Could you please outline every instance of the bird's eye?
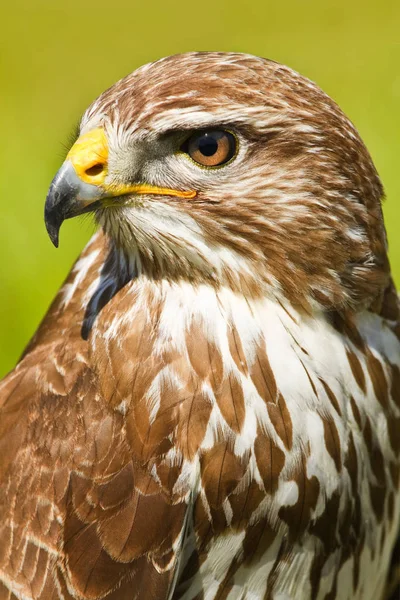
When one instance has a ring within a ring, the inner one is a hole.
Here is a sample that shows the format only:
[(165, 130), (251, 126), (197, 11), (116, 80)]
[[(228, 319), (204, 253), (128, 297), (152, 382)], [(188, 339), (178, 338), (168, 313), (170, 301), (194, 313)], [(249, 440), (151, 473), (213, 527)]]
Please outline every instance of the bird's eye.
[(181, 147), (181, 151), (189, 155), (191, 159), (200, 165), (206, 167), (216, 167), (226, 164), (236, 153), (236, 147), (237, 145), (235, 136), (229, 132), (221, 130), (210, 130), (195, 133), (188, 138)]

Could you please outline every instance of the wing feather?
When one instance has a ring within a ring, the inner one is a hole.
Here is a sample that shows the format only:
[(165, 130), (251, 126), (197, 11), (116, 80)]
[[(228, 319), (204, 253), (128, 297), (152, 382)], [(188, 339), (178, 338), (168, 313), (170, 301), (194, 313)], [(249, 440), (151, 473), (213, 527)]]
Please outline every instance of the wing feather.
[[(164, 477), (163, 482), (155, 475), (154, 466), (157, 444), (168, 438), (168, 426), (159, 427), (156, 442), (147, 438), (138, 424), (134, 435), (141, 434), (140, 453), (127, 422), (131, 419), (114, 408), (121, 400), (121, 391), (128, 386), (143, 395), (147, 388), (145, 371), (156, 377), (158, 365), (146, 363), (134, 382), (125, 376), (132, 366), (123, 361), (120, 374), (111, 374), (105, 361), (101, 379), (91, 364), (87, 344), (81, 335), (85, 304), (84, 293), (90, 283), (100, 276), (107, 250), (102, 236), (97, 236), (80, 258), (80, 270), (73, 270), (16, 369), (1, 383), (0, 434), (0, 511), (2, 515), (0, 526), (0, 578), (17, 596), (38, 599), (83, 597), (97, 599), (168, 598), (188, 508), (184, 491), (179, 495), (171, 493), (175, 481)], [(146, 355), (144, 338), (132, 359), (138, 363)], [(82, 265), (86, 259), (86, 276), (82, 278)]]

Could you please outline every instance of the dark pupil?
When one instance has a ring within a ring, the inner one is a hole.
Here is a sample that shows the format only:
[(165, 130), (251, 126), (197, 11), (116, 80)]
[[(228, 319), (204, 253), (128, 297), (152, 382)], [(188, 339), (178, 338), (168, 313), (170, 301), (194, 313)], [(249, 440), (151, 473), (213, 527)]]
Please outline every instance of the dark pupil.
[(198, 143), (198, 147), (201, 153), (205, 156), (212, 156), (217, 152), (218, 148), (218, 141), (214, 138), (207, 134), (206, 134), (199, 138)]

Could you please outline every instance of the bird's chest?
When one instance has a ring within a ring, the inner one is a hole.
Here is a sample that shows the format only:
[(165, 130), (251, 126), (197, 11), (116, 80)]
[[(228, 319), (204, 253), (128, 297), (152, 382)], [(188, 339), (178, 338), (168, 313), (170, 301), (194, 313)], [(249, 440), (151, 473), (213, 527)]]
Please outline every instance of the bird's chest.
[[(393, 384), (399, 374), (400, 356), (398, 340), (378, 316), (366, 314), (352, 324), (354, 336), (331, 325), (322, 313), (306, 318), (270, 300), (252, 303), (227, 291), (217, 294), (206, 287), (195, 291), (188, 286), (153, 292), (150, 303), (139, 295), (129, 317), (118, 323), (106, 314), (94, 335), (94, 357), (104, 355), (108, 360), (98, 363), (102, 388), (114, 409), (128, 415), (133, 451), (152, 464), (153, 472), (173, 494), (184, 492), (193, 504), (192, 537), (198, 553), (198, 571), (183, 573), (183, 581), (202, 577), (212, 599), (222, 584), (232, 589), (228, 598), (239, 598), (244, 588), (256, 598), (263, 597), (267, 589), (288, 594), (287, 598), (321, 598), (336, 587), (344, 586), (341, 598), (364, 597), (360, 591), (360, 571), (376, 570), (379, 559), (388, 560), (398, 515), (399, 443), (398, 439), (399, 399)], [(246, 572), (250, 565), (254, 572), (262, 567), (262, 577), (247, 581)], [(166, 470), (174, 475), (165, 479)]]

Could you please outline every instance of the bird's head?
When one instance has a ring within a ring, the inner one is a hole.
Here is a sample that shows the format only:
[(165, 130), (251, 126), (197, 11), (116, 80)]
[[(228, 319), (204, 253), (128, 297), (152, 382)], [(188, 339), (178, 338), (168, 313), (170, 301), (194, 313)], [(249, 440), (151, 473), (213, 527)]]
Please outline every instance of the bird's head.
[(387, 285), (389, 271), (380, 202), (383, 190), (370, 157), (355, 129), (334, 102), (314, 84), (283, 65), (248, 55), (217, 53), (191, 53), (167, 58), (142, 67), (104, 92), (86, 111), (80, 125), (80, 134), (52, 183), (46, 202), (45, 219), (50, 237), (56, 246), (62, 220), (91, 211), (118, 249), (146, 276), (224, 285), (245, 293), (270, 293), (276, 297), (283, 296), (299, 304), (314, 303), (330, 308), (371, 304)]

